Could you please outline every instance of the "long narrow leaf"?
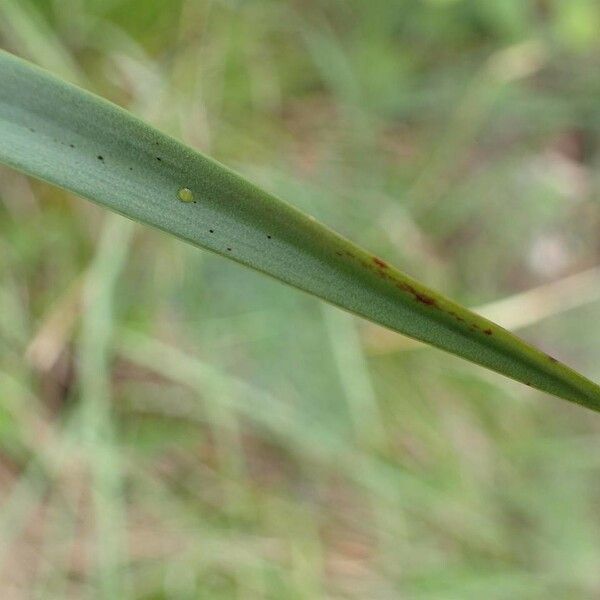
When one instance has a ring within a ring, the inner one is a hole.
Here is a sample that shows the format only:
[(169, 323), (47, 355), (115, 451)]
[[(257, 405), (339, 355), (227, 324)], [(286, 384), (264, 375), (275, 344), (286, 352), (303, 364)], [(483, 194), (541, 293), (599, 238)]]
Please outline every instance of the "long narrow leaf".
[(216, 252), (317, 296), (358, 315), (455, 354), (531, 386), (596, 410), (600, 410), (600, 387), (496, 325), (432, 291), (288, 205), (261, 190), (227, 168), (154, 129), (118, 107), (5, 52), (0, 52), (0, 161), (101, 204), (132, 219), (157, 227), (197, 246)]

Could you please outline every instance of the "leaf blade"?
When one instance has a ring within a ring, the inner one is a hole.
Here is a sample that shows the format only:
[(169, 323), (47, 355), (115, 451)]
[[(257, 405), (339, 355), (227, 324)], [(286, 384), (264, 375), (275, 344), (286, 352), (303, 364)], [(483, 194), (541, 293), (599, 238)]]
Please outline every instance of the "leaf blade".
[(496, 325), (431, 290), (288, 205), (260, 189), (222, 165), (154, 129), (116, 105), (65, 82), (32, 65), (5, 52), (0, 52), (0, 161), (22, 171), (88, 198), (132, 219), (156, 227), (197, 246), (216, 252), (321, 298), (344, 309), (544, 391), (600, 412), (600, 387)]

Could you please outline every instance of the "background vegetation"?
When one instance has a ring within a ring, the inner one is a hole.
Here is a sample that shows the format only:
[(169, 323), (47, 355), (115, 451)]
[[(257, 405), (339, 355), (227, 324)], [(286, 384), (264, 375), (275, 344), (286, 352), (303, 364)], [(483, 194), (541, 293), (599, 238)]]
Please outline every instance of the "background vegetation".
[[(0, 167), (0, 586), (2, 598), (305, 599), (596, 598), (600, 596), (600, 420), (593, 413), (538, 393), (435, 350), (426, 349), (222, 259), (191, 248), (12, 171)], [(0, 0), (0, 46), (109, 98), (193, 146), (208, 153), (458, 301), (485, 308), (498, 321), (596, 380), (600, 379), (600, 174), (600, 6), (593, 0), (368, 0)]]

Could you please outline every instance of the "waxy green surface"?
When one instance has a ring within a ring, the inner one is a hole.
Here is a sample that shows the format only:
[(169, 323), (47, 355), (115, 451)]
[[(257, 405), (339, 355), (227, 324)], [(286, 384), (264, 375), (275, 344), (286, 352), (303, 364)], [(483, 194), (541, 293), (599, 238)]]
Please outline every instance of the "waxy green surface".
[(114, 104), (63, 81), (21, 59), (0, 50), (0, 161), (28, 174), (71, 191), (137, 221), (151, 225), (195, 245), (223, 255), (319, 297), (360, 316), (457, 355), (533, 387), (600, 411), (600, 387), (507, 331), (429, 289), (290, 206), (258, 188), (224, 166), (156, 130)]

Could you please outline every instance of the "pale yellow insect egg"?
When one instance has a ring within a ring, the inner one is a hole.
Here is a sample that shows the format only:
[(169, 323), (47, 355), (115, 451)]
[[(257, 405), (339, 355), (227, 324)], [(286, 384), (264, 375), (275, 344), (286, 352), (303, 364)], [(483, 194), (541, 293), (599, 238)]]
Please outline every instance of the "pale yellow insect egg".
[(181, 188), (178, 192), (178, 198), (183, 202), (190, 203), (188, 202), (193, 202), (194, 199), (192, 191), (188, 188)]

